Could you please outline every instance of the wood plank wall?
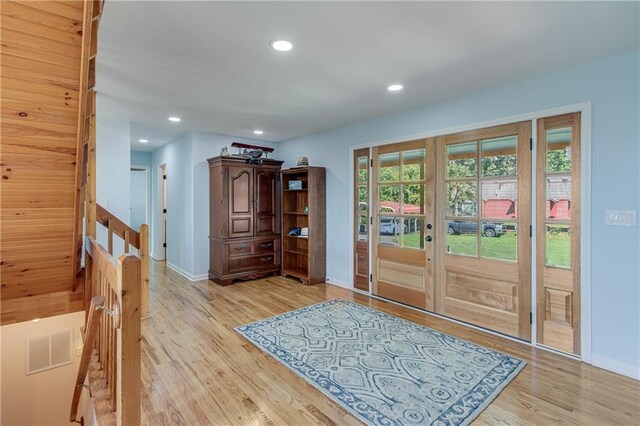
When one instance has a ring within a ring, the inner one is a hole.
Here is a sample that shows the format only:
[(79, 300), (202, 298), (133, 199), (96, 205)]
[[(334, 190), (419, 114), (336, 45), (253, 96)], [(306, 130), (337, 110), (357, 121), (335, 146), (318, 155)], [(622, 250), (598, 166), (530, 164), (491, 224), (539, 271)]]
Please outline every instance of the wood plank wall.
[(77, 192), (77, 166), (84, 6), (84, 1), (3, 1), (1, 5), (0, 39), (2, 44), (0, 89), (1, 113), (1, 169), (0, 214), (2, 223), (0, 234), (2, 324), (83, 309), (81, 296), (72, 292), (76, 272), (74, 266), (74, 221)]

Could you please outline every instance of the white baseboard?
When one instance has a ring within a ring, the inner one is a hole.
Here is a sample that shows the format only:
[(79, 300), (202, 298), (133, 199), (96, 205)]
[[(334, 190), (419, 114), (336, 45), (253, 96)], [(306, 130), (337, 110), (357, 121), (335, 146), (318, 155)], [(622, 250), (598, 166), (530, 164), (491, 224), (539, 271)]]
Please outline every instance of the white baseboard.
[(351, 284), (348, 283), (343, 281), (327, 277), (326, 276), (325, 280), (327, 283), (335, 285), (341, 287), (351, 290), (353, 289), (351, 285)]
[(622, 363), (618, 361), (596, 354), (591, 354), (591, 365), (608, 370), (637, 380), (640, 380), (640, 367), (628, 364)]
[(158, 261), (162, 261), (166, 259), (162, 259), (154, 254), (155, 253), (150, 253), (150, 257), (155, 260)]
[(187, 279), (192, 282), (200, 281), (203, 280), (208, 279), (208, 274), (197, 275), (193, 275), (174, 265), (167, 261), (167, 266), (174, 271), (178, 273)]

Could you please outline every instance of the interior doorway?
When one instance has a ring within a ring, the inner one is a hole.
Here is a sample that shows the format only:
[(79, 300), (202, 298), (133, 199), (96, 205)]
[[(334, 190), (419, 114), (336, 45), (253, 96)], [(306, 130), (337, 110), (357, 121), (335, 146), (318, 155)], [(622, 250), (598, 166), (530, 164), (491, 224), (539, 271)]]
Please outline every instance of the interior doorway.
[(159, 234), (158, 260), (167, 260), (167, 216), (168, 212), (167, 207), (167, 194), (168, 186), (167, 164), (159, 165), (158, 172), (159, 186), (160, 190), (159, 197), (159, 222), (158, 236)]
[(131, 166), (130, 171), (130, 225), (135, 230), (139, 230), (141, 225), (150, 223), (150, 189), (149, 168), (145, 166)]

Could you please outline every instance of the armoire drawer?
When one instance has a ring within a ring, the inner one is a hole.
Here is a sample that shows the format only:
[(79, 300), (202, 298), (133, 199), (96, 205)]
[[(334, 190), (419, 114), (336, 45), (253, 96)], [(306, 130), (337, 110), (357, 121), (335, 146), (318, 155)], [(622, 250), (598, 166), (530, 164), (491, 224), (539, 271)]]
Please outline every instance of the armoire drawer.
[(274, 268), (276, 264), (276, 254), (272, 252), (273, 253), (266, 253), (259, 255), (246, 256), (230, 258), (228, 260), (228, 267), (230, 273), (238, 271), (242, 271), (248, 269), (267, 269)]
[(253, 244), (253, 252), (255, 253), (272, 252), (276, 250), (276, 241), (274, 240), (260, 240), (258, 241), (254, 241)]
[(242, 255), (251, 254), (252, 250), (252, 241), (245, 241), (243, 242), (230, 243), (228, 246), (229, 256), (235, 256)]

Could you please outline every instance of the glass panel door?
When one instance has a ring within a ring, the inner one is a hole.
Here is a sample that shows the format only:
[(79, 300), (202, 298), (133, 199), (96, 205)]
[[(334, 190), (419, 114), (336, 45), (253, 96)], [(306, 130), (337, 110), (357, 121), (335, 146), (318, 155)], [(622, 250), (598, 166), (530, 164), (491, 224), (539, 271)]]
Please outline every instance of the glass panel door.
[(538, 119), (537, 173), (538, 198), (537, 223), (537, 306), (537, 339), (540, 343), (568, 353), (580, 354), (580, 306), (579, 251), (579, 209), (580, 113)]
[(433, 184), (435, 156), (433, 139), (419, 140), (373, 148), (373, 192), (375, 203), (373, 214), (374, 233), (373, 248), (373, 294), (425, 309), (433, 310), (433, 268), (431, 264), (433, 256), (433, 219), (434, 189)]
[(370, 214), (369, 203), (370, 205), (369, 189), (370, 161), (369, 148), (354, 150), (354, 198), (355, 202), (354, 211), (354, 288), (369, 292), (369, 234)]
[(520, 210), (529, 213), (531, 196), (530, 167), (531, 156), (530, 149), (531, 122), (524, 122), (443, 136), (438, 138), (439, 163), (442, 167), (437, 179), (439, 237), (445, 244), (439, 244), (436, 281), (436, 312), (524, 339), (530, 339), (530, 218), (528, 214), (519, 215)]

